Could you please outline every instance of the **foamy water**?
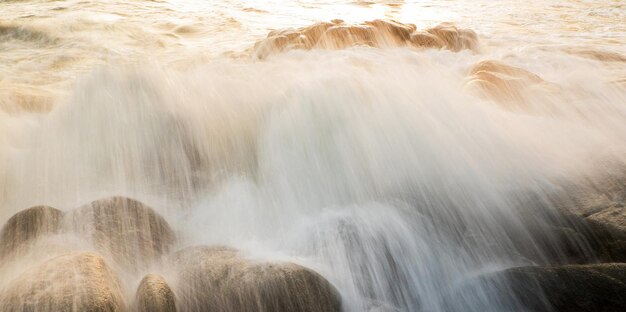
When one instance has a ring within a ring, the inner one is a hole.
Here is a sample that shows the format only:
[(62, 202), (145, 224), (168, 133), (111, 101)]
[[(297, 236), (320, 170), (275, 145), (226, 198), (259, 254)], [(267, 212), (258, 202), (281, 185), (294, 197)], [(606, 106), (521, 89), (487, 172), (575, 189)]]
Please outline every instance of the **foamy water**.
[[(485, 284), (478, 277), (513, 266), (567, 262), (565, 252), (542, 224), (554, 218), (550, 196), (564, 193), (563, 184), (609, 174), (624, 165), (626, 131), (626, 5), (618, 1), (509, 1), (288, 1), (179, 1), (128, 2), (30, 1), (0, 2), (0, 222), (31, 206), (44, 203), (66, 211), (103, 196), (124, 195), (141, 199), (162, 213), (180, 237), (177, 248), (197, 244), (234, 246), (253, 258), (294, 261), (317, 270), (341, 292), (345, 311), (500, 311), (520, 309), (515, 299), (501, 295), (507, 281)], [(393, 19), (425, 29), (446, 21), (478, 33), (478, 47), (457, 52), (409, 47), (288, 50), (260, 60), (250, 56), (253, 45), (275, 28), (300, 27), (337, 18), (353, 24), (380, 18)], [(538, 86), (520, 76), (515, 78), (521, 86), (515, 97), (491, 96), (472, 84), (471, 68), (483, 60), (494, 60), (538, 75), (542, 81)], [(47, 238), (21, 262), (0, 268), (0, 287), (28, 266), (68, 250), (93, 250), (77, 235), (68, 233)], [(140, 272), (119, 272), (128, 298), (147, 269)], [(574, 242), (592, 260), (584, 241)], [(150, 268), (168, 276), (170, 268)]]

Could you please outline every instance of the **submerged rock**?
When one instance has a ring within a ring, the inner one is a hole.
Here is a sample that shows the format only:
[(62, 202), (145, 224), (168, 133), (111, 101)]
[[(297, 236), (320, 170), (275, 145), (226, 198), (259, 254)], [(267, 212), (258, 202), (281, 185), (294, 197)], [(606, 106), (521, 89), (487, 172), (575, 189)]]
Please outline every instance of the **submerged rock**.
[(104, 252), (110, 254), (116, 262), (130, 269), (136, 269), (147, 266), (164, 254), (168, 252), (171, 246), (175, 241), (175, 236), (167, 221), (151, 208), (141, 202), (126, 197), (112, 197), (95, 201), (87, 205), (72, 211), (70, 217), (72, 225), (77, 232), (87, 234), (92, 240), (95, 246)]
[(609, 263), (605, 264), (570, 265), (555, 267), (523, 267), (510, 269), (503, 272), (504, 276), (509, 280), (512, 290), (519, 300), (523, 304), (532, 311), (547, 311), (550, 307), (555, 311), (587, 311), (591, 312), (610, 311), (626, 311), (626, 263)]
[(14, 256), (19, 249), (43, 235), (59, 232), (61, 225), (61, 221), (63, 216), (63, 212), (57, 209), (47, 206), (36, 206), (19, 212), (10, 218), (3, 227), (0, 233), (0, 259), (9, 256)]
[(341, 311), (341, 298), (336, 289), (319, 274), (307, 268), (291, 263), (261, 263), (242, 258), (235, 249), (224, 247), (191, 247), (176, 253), (172, 260), (174, 265), (180, 269), (177, 289), (180, 310), (185, 311), (269, 311), (275, 312), (288, 311)]
[(101, 257), (91, 253), (73, 253), (54, 258), (30, 269), (11, 282), (0, 292), (0, 311), (7, 312), (21, 312), (42, 311), (107, 312), (126, 311), (118, 280)]
[(148, 274), (143, 278), (138, 287), (135, 299), (136, 303), (135, 304), (138, 312), (176, 312), (176, 299), (174, 294), (170, 287), (162, 276), (153, 274)]

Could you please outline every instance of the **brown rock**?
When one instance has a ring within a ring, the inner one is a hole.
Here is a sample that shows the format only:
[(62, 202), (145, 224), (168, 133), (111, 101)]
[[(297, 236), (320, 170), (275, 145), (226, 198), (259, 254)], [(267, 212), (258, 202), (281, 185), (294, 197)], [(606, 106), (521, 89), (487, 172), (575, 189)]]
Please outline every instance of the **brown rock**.
[(432, 48), (436, 48), (440, 49), (445, 47), (445, 42), (434, 35), (430, 33), (424, 32), (417, 32), (412, 34), (411, 33), (410, 41), (413, 46), (417, 47)]
[(605, 62), (626, 62), (626, 56), (616, 52), (611, 51), (595, 50), (586, 49), (566, 48), (566, 52), (578, 55), (584, 57), (594, 59)]
[(317, 47), (329, 49), (342, 49), (358, 45), (369, 45), (373, 46), (376, 41), (376, 30), (374, 27), (367, 25), (356, 25), (352, 26), (343, 25), (339, 26), (334, 26), (326, 30), (317, 43)]
[(59, 210), (48, 206), (37, 206), (19, 212), (9, 219), (0, 232), (0, 259), (9, 256), (14, 256), (18, 253), (20, 249), (24, 247), (39, 237), (46, 234), (56, 233), (60, 230), (63, 213)]
[(524, 69), (512, 66), (497, 61), (487, 60), (476, 64), (470, 69), (469, 76), (468, 85), (473, 86), (477, 86), (479, 91), (486, 96), (501, 104), (503, 108), (515, 110), (529, 110), (527, 103), (528, 95), (534, 90), (542, 90), (549, 91), (557, 87), (545, 81), (537, 75)]
[(412, 45), (417, 47), (438, 48), (443, 48), (458, 52), (463, 49), (475, 49), (477, 45), (477, 35), (471, 30), (458, 28), (452, 24), (446, 23), (439, 25), (424, 32), (416, 32), (416, 26), (412, 24), (405, 24), (392, 20), (382, 20), (378, 19), (355, 25), (349, 25), (340, 20), (335, 20), (331, 22), (317, 23), (310, 26), (297, 29), (282, 29), (271, 31), (265, 39), (256, 43), (254, 47), (254, 55), (262, 59), (272, 54), (295, 49), (311, 49), (315, 48), (330, 49), (343, 49), (358, 45), (366, 45), (379, 48), (401, 47)]
[(372, 26), (376, 28), (378, 36), (378, 40), (379, 46), (395, 46), (404, 45), (410, 38), (412, 33), (416, 30), (416, 26), (413, 24), (405, 24), (392, 20), (383, 20), (377, 19), (377, 20), (365, 22), (364, 24)]
[(109, 312), (126, 311), (119, 284), (117, 279), (101, 257), (90, 253), (73, 253), (51, 259), (27, 271), (10, 283), (0, 294), (0, 310), (4, 312), (21, 312), (42, 311)]
[(175, 235), (167, 222), (151, 208), (140, 202), (126, 197), (113, 197), (95, 201), (71, 212), (70, 218), (73, 226), (79, 233), (84, 233), (91, 238), (95, 246), (103, 252), (110, 254), (116, 262), (130, 269), (136, 269), (150, 265), (162, 255), (167, 253), (175, 240)]
[(148, 274), (141, 281), (137, 291), (135, 299), (136, 301), (136, 308), (138, 312), (176, 312), (176, 299), (173, 292), (163, 277), (159, 275), (152, 274)]
[(475, 32), (471, 30), (467, 29), (459, 29), (454, 25), (450, 23), (443, 23), (437, 26), (426, 30), (426, 32), (431, 34), (435, 36), (444, 42), (446, 48), (455, 52), (459, 51), (463, 49), (475, 49), (477, 45), (477, 36)]
[(180, 269), (178, 285), (179, 303), (182, 311), (269, 311), (275, 312), (290, 311), (341, 311), (341, 298), (335, 288), (319, 274), (307, 268), (291, 263), (259, 263), (242, 258), (235, 249), (224, 247), (191, 247), (178, 252), (174, 256), (172, 262)]

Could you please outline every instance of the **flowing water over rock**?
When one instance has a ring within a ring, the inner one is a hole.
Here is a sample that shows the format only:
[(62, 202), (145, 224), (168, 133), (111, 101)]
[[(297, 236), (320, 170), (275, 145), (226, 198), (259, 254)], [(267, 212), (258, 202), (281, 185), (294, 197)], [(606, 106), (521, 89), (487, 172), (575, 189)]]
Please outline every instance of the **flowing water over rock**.
[[(626, 87), (626, 22), (626, 6), (618, 1), (508, 2), (476, 1), (197, 1), (28, 1), (0, 2), (0, 224), (0, 311), (21, 311), (219, 311), (545, 311), (611, 311), (626, 306), (624, 264), (595, 264), (626, 261), (625, 217)], [(595, 285), (590, 292), (576, 288), (577, 282)]]

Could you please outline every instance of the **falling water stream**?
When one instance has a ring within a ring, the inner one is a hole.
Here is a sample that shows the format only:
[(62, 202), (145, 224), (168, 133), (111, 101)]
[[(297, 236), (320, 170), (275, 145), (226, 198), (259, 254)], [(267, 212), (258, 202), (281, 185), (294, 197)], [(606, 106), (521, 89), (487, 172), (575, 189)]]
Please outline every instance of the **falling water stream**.
[[(566, 184), (608, 174), (626, 164), (626, 4), (618, 1), (531, 1), (527, 3), (479, 1), (266, 1), (95, 1), (0, 1), (0, 223), (27, 207), (44, 204), (67, 211), (96, 199), (118, 195), (139, 199), (153, 207), (172, 226), (177, 236), (176, 249), (194, 245), (225, 245), (237, 248), (248, 257), (272, 261), (291, 261), (316, 270), (339, 290), (345, 311), (514, 311), (522, 308), (514, 298), (505, 295), (506, 279), (485, 283), (481, 276), (517, 266), (568, 262), (567, 251), (549, 230), (548, 222), (559, 222), (552, 196), (567, 194)], [(457, 51), (403, 47), (379, 48), (359, 45), (345, 49), (288, 50), (259, 60), (245, 53), (273, 29), (304, 26), (336, 18), (355, 24), (375, 19), (395, 19), (423, 29), (448, 21), (478, 33), (478, 48)], [(508, 100), (485, 96), (468, 83), (470, 69), (483, 60), (495, 60), (535, 74), (548, 83), (546, 88), (524, 88), (522, 104), (508, 105)], [(67, 251), (91, 251), (95, 248), (78, 233), (65, 232), (42, 238), (18, 261), (0, 265), (0, 289), (34, 264)], [(168, 277), (172, 268), (164, 267), (125, 271), (116, 267), (125, 296), (131, 298), (141, 277), (152, 269)], [(595, 257), (582, 239), (572, 241), (589, 260)]]

